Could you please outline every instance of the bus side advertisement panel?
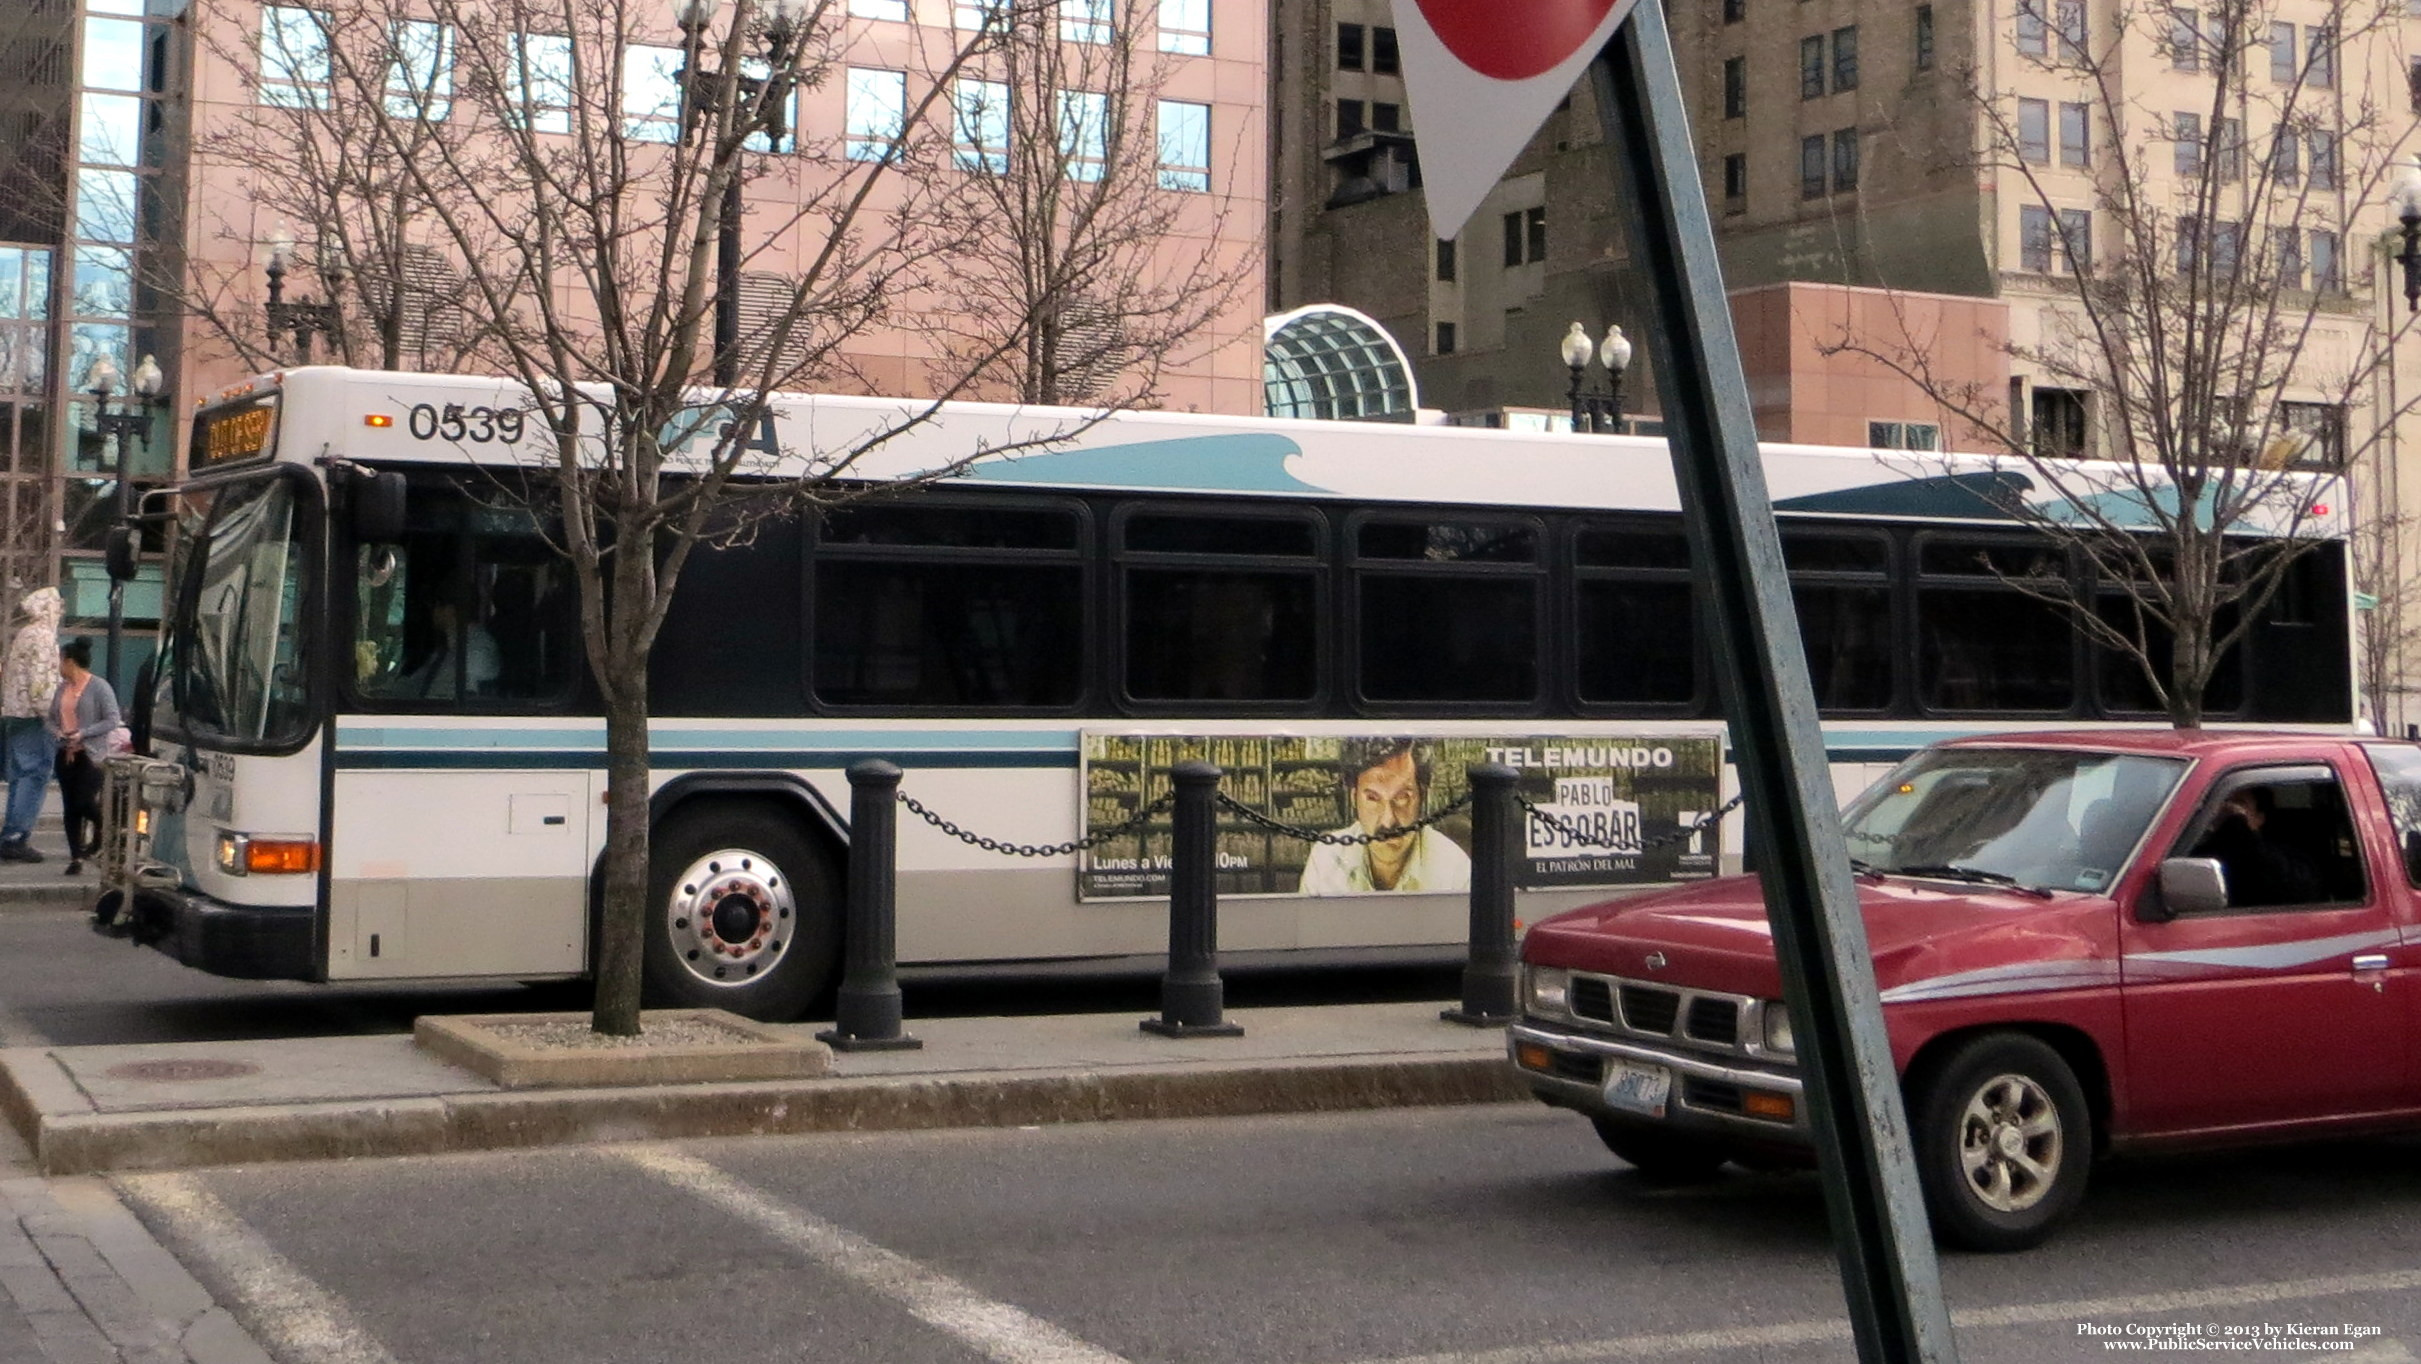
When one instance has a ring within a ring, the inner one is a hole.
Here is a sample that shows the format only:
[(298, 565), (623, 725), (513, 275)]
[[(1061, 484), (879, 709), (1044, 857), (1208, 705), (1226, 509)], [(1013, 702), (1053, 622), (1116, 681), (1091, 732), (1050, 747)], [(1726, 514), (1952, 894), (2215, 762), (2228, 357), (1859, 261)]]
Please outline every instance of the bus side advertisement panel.
[[(1720, 807), (1721, 741), (1712, 731), (1703, 734), (1559, 735), (1189, 735), (1087, 732), (1082, 743), (1085, 836), (1131, 823), (1170, 789), (1170, 769), (1182, 760), (1205, 759), (1222, 769), (1221, 791), (1245, 811), (1224, 804), (1217, 812), (1218, 891), (1223, 895), (1314, 896), (1467, 891), (1470, 877), (1471, 815), (1465, 804), (1470, 765), (1504, 763), (1519, 771), (1523, 835), (1514, 878), (1522, 889), (1619, 887), (1712, 877), (1720, 863), (1719, 828), (1708, 818)], [(1084, 854), (1078, 870), (1079, 899), (1161, 898), (1169, 892), (1172, 818), (1165, 810)], [(1434, 819), (1416, 833), (1373, 842), (1366, 834)], [(1324, 842), (1272, 829), (1253, 817), (1346, 841)]]

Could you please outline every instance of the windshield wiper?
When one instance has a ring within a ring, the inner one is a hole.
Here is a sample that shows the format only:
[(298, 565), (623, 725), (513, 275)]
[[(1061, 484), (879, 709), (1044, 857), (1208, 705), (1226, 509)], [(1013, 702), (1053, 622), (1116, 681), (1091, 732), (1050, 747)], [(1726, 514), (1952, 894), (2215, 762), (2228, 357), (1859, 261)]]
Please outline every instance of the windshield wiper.
[(1895, 869), (1897, 874), (1915, 877), (1928, 877), (2004, 887), (2041, 898), (2052, 899), (2052, 892), (2042, 887), (2022, 884), (2009, 875), (1977, 868), (1957, 866), (1948, 864), (1902, 866)]
[(1861, 876), (1871, 876), (1879, 879), (1887, 874), (1886, 869), (1852, 856), (1849, 861), (1854, 874)]

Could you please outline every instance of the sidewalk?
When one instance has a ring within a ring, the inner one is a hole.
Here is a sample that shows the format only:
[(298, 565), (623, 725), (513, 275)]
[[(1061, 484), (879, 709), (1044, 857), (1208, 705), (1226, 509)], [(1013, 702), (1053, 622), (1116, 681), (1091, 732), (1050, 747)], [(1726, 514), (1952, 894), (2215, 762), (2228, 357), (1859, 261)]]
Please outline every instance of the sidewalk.
[(88, 906), (97, 889), (98, 873), (89, 862), (80, 876), (70, 878), (65, 871), (68, 854), (56, 790), (52, 790), (34, 828), (30, 843), (46, 859), (39, 863), (0, 862), (0, 913), (23, 909), (52, 909)]
[(420, 1050), (409, 1036), (0, 1049), (0, 1112), (31, 1149), (34, 1168), (55, 1175), (283, 1160), (410, 1155), (620, 1140), (1277, 1113), (1512, 1100), (1526, 1093), (1505, 1062), (1503, 1031), (1443, 1023), (1434, 1002), (1232, 1011), (1244, 1037), (1168, 1039), (1141, 1032), (1127, 1014), (909, 1021), (924, 1049), (835, 1054), (830, 1073), (813, 1079), (582, 1089), (507, 1089)]

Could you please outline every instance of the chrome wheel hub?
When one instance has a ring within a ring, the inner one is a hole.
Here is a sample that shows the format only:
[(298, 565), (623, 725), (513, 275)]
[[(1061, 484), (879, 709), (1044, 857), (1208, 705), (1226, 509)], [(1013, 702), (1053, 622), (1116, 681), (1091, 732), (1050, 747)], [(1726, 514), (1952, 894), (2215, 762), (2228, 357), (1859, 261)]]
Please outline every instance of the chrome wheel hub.
[(1977, 1088), (1962, 1112), (1959, 1147), (1962, 1171), (1971, 1193), (1986, 1206), (2003, 1213), (2021, 1212), (2036, 1206), (2050, 1191), (2058, 1178), (2065, 1147), (2057, 1107), (2045, 1088), (2027, 1075), (2005, 1074), (1990, 1078)]
[(723, 849), (696, 859), (675, 881), (665, 911), (668, 936), (677, 958), (691, 975), (708, 985), (741, 986), (761, 977), (779, 963), (788, 951), (797, 915), (787, 876), (766, 856), (746, 849)]

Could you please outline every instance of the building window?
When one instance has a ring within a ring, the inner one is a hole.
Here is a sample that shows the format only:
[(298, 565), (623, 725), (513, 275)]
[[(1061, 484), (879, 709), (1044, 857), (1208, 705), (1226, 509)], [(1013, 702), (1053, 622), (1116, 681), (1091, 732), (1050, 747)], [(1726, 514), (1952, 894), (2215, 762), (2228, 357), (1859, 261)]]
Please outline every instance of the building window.
[(2016, 23), (2016, 42), (2018, 51), (2024, 55), (2040, 57), (2048, 55), (2048, 29), (2041, 6), (2048, 0), (2017, 0)]
[(1733, 57), (1725, 60), (1723, 66), (1723, 118), (1728, 119), (1745, 118), (1746, 89), (1745, 57)]
[(2018, 102), (2018, 150), (2021, 161), (2038, 164), (2047, 164), (2050, 158), (2049, 103), (2041, 99), (2020, 98)]
[(1371, 44), (1370, 69), (1374, 74), (1391, 75), (1400, 73), (1400, 52), (1396, 28), (1386, 26), (1373, 26), (1370, 31)]
[(1722, 13), (1722, 23), (1733, 24), (1742, 22), (1745, 17), (1745, 0), (1723, 0)]
[(1008, 170), (1010, 95), (1007, 83), (961, 77), (952, 86), (954, 161), (960, 170), (1001, 174)]
[(2291, 85), (2296, 81), (2298, 72), (2297, 53), (2297, 26), (2292, 23), (2273, 22), (2269, 27), (2270, 75), (2278, 83)]
[(1803, 138), (1801, 148), (1801, 189), (1803, 201), (1823, 197), (1826, 191), (1826, 138), (1820, 134)]
[(511, 46), (508, 85), (515, 120), (520, 127), (536, 132), (560, 134), (569, 132), (574, 80), (574, 61), (572, 40), (562, 35), (515, 33)]
[(2081, 458), (2090, 451), (2087, 398), (2083, 391), (2038, 387), (2032, 390), (2029, 431), (2036, 455), (2048, 458)]
[(1336, 138), (1342, 140), (1364, 131), (1366, 125), (1363, 101), (1356, 99), (1341, 99), (1336, 100)]
[(2338, 187), (2338, 136), (2331, 132), (2314, 130), (2308, 134), (2309, 170), (2309, 186), (2316, 190), (2331, 190)]
[(2171, 65), (2176, 70), (2193, 72), (2201, 70), (2203, 45), (2199, 10), (2172, 8), (2169, 12), (2170, 20), (2168, 46)]
[(1917, 71), (1932, 70), (1935, 58), (1934, 9), (1928, 4), (1917, 6), (1915, 13), (1914, 40), (1914, 66)]
[(2090, 132), (2090, 106), (2083, 103), (2063, 103), (2060, 107), (2061, 160), (2064, 165), (2077, 168), (2088, 168), (2091, 163)]
[(1824, 39), (1821, 35), (1804, 38), (1802, 42), (1800, 70), (1802, 99), (1814, 99), (1824, 95), (1825, 64)]
[(2020, 210), (2020, 267), (2027, 272), (2045, 274), (2052, 270), (2053, 222), (2050, 210), (2037, 205), (2021, 205)]
[(954, 6), (954, 25), (960, 30), (967, 33), (988, 32), (994, 34), (1004, 33), (1009, 29), (1012, 19), (1010, 8), (1012, 0), (959, 0)]
[(2215, 120), (2213, 126), (2212, 150), (2217, 177), (2224, 182), (2235, 182), (2242, 179), (2244, 166), (2244, 143), (2241, 119), (2223, 117)]
[(1870, 448), (1925, 451), (1934, 451), (1940, 448), (1939, 426), (1934, 423), (1869, 421), (1869, 444)]
[(1435, 239), (1435, 278), (1441, 282), (1456, 282), (1458, 277), (1457, 244), (1454, 239)]
[(1211, 0), (1160, 0), (1158, 20), (1158, 45), (1160, 51), (1180, 55), (1208, 55), (1211, 50)]
[(1853, 25), (1835, 30), (1832, 35), (1833, 68), (1833, 88), (1835, 92), (1854, 90), (1858, 87), (1859, 77), (1857, 28)]
[(684, 60), (680, 49), (634, 44), (624, 48), (623, 93), (624, 134), (629, 140), (668, 143), (678, 142), (681, 132), (681, 98), (679, 74)]
[(1365, 48), (1365, 26), (1357, 23), (1338, 23), (1337, 28), (1337, 67), (1341, 70), (1360, 71), (1366, 69)]
[(1451, 321), (1435, 322), (1435, 353), (1441, 355), (1454, 354), (1457, 348), (1457, 324)]
[(299, 7), (272, 5), (262, 9), (258, 100), (272, 107), (323, 109), (327, 107), (331, 74), (327, 15)]
[(1747, 185), (1746, 155), (1739, 153), (1725, 155), (1723, 162), (1723, 181), (1724, 197), (1727, 202), (1736, 206), (1744, 203)]
[(906, 82), (905, 73), (854, 67), (847, 69), (845, 94), (846, 154), (851, 161), (884, 161), (890, 158), (904, 129), (906, 108)]
[(1060, 7), (1060, 37), (1065, 42), (1103, 46), (1111, 41), (1115, 19), (1114, 8), (1115, 0), (1057, 0)]
[(2175, 241), (2175, 264), (2178, 277), (2189, 278), (2199, 269), (2202, 223), (2199, 217), (2192, 215), (2180, 215), (2176, 220)]
[(1096, 92), (1064, 90), (1057, 92), (1059, 149), (1068, 179), (1083, 182), (1098, 182), (1103, 175), (1106, 152), (1108, 115), (1107, 96)]
[(1158, 182), (1161, 189), (1191, 192), (1208, 192), (1210, 179), (1210, 105), (1200, 103), (1162, 99), (1156, 103), (1159, 165)]
[(1370, 116), (1371, 128), (1376, 131), (1393, 132), (1401, 130), (1401, 106), (1395, 103), (1374, 101), (1370, 106)]
[(1528, 209), (1524, 215), (1525, 233), (1529, 262), (1534, 263), (1543, 263), (1547, 257), (1546, 220), (1546, 209), (1542, 206)]
[(1516, 267), (1524, 263), (1525, 254), (1521, 212), (1516, 211), (1502, 215), (1503, 265), (1507, 268)]
[(2408, 97), (2412, 110), (2417, 113), (2421, 113), (2421, 56), (2415, 56), (2409, 59), (2408, 72)]
[(2313, 231), (2308, 236), (2308, 258), (2311, 270), (2311, 286), (2314, 292), (2325, 293), (2343, 292), (2344, 285), (2339, 266), (2340, 240), (2337, 232)]
[(894, 22), (906, 22), (908, 18), (907, 0), (849, 0), (848, 13), (854, 17)]
[(2060, 248), (2065, 257), (2069, 270), (2077, 276), (2087, 276), (2093, 272), (2091, 212), (2084, 210), (2061, 209), (2056, 214)]
[(2347, 411), (2340, 404), (2285, 402), (2280, 404), (2280, 426), (2297, 440), (2292, 462), (2296, 467), (2336, 470), (2344, 468), (2347, 426)]
[(2330, 88), (2335, 85), (2336, 63), (2335, 57), (2336, 30), (2329, 26), (2316, 26), (2306, 28), (2307, 78), (2309, 85), (2318, 88)]
[(1546, 211), (1543, 206), (1504, 214), (1502, 218), (1504, 254), (1504, 265), (1509, 268), (1529, 263), (1542, 263), (1546, 255)]
[(2305, 285), (2303, 256), (2302, 233), (2300, 229), (2291, 227), (2273, 236), (2276, 261), (2276, 286), (2281, 289), (2301, 291)]
[(2058, 13), (2063, 59), (2072, 62), (2082, 61), (2085, 57), (2089, 34), (2087, 15), (2084, 0), (2058, 0)]
[(450, 27), (423, 20), (398, 20), (390, 26), (386, 85), (385, 110), (393, 118), (443, 122), (450, 110), (454, 33)]
[(2270, 167), (2270, 176), (2277, 187), (2290, 188), (2297, 186), (2301, 180), (2300, 157), (2301, 139), (2293, 128), (2283, 126), (2276, 130)]
[(2173, 153), (2173, 171), (2179, 178), (2195, 178), (2202, 173), (2203, 149), (2200, 114), (2191, 112), (2179, 111), (2173, 114), (2172, 125)]
[(1855, 129), (1842, 129), (1832, 134), (1832, 188), (1835, 193), (1849, 192), (1857, 188), (1859, 175), (1860, 149), (1859, 135)]
[(2215, 278), (2230, 279), (2236, 275), (2241, 265), (2244, 228), (2243, 222), (2223, 220), (2212, 225), (2210, 236), (2211, 266)]

